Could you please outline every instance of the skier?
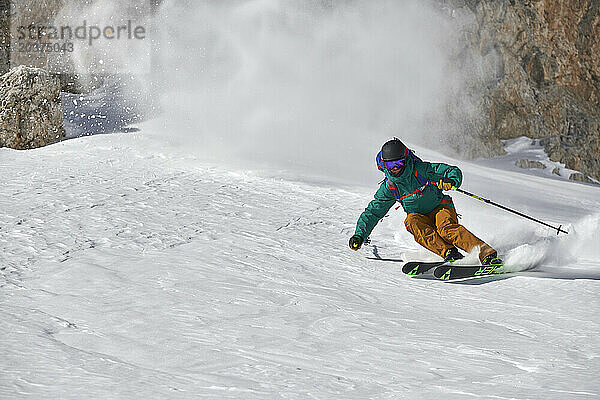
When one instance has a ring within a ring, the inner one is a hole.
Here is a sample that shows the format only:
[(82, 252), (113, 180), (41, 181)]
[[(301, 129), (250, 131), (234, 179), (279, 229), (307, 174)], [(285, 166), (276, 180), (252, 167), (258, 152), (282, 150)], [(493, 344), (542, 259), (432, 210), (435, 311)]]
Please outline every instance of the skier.
[(369, 204), (358, 220), (354, 234), (349, 241), (349, 245), (352, 250), (358, 250), (377, 224), (398, 200), (407, 214), (404, 222), (407, 230), (413, 235), (416, 242), (441, 257), (448, 263), (464, 258), (457, 248), (470, 252), (479, 246), (479, 259), (483, 265), (501, 264), (502, 260), (497, 257), (497, 252), (490, 246), (474, 235), (458, 222), (458, 218), (451, 197), (442, 192), (460, 186), (462, 181), (462, 171), (457, 167), (445, 164), (425, 162), (416, 157), (399, 139), (395, 138), (384, 144), (376, 158), (379, 169), (384, 172), (385, 178)]

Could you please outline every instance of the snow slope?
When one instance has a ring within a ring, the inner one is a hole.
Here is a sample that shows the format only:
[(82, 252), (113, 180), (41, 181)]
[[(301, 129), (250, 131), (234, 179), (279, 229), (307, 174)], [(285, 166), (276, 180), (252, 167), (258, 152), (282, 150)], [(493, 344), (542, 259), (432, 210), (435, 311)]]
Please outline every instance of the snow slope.
[(425, 149), (416, 149), (423, 158), (459, 164), (465, 175), (464, 188), (557, 225), (562, 223), (571, 234), (556, 236), (551, 230), (458, 194), (453, 195), (464, 224), (504, 253), (513, 268), (531, 270), (496, 280), (459, 284), (410, 279), (400, 273), (401, 263), (374, 259), (435, 259), (415, 244), (403, 227), (403, 211), (392, 211), (373, 232), (371, 245), (354, 254), (346, 247), (356, 219), (376, 189), (376, 181), (368, 187), (310, 182), (310, 178), (284, 179), (275, 174), (230, 170), (169, 152), (158, 138), (143, 130), (137, 133), (102, 135), (70, 140), (44, 148), (21, 152), (0, 148), (0, 319), (0, 398), (209, 399), (324, 398), (357, 399), (591, 399), (600, 397), (600, 325), (598, 292), (600, 288), (600, 188), (449, 159)]

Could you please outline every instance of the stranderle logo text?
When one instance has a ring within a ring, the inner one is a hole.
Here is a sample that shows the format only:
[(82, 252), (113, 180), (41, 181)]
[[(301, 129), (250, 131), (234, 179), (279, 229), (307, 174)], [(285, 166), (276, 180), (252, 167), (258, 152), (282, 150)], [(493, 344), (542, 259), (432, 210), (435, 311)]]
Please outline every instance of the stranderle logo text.
[(96, 25), (92, 25), (88, 26), (85, 19), (82, 24), (74, 28), (68, 25), (62, 26), (45, 26), (32, 24), (28, 26), (21, 26), (17, 27), (17, 36), (18, 40), (29, 40), (40, 41), (47, 40), (51, 41), (62, 40), (87, 40), (89, 46), (93, 46), (93, 42), (102, 38), (109, 40), (119, 40), (123, 39), (132, 40), (142, 40), (146, 38), (146, 30), (144, 26), (138, 25), (133, 27), (133, 21), (129, 20), (124, 25), (112, 26), (108, 25), (103, 27)]

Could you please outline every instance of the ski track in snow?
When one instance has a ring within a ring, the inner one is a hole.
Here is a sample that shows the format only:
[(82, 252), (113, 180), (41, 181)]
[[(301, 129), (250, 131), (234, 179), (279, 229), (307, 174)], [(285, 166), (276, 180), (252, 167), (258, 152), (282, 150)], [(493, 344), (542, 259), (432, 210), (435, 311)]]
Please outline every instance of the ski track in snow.
[[(454, 284), (403, 276), (400, 263), (368, 259), (375, 253), (386, 259), (431, 258), (403, 229), (403, 211), (391, 211), (372, 234), (373, 245), (355, 253), (346, 249), (354, 224), (377, 186), (352, 190), (226, 170), (165, 156), (155, 140), (141, 133), (104, 135), (67, 141), (25, 153), (0, 148), (2, 195), (0, 199), (0, 319), (0, 398), (135, 398), (304, 399), (308, 398), (449, 399), (588, 399), (600, 397), (600, 350), (598, 306), (600, 271), (597, 229), (600, 217), (589, 212), (600, 204), (599, 189), (461, 163), (469, 188), (556, 224), (572, 221), (571, 235), (558, 237), (534, 224), (454, 194), (465, 225), (506, 252), (515, 269), (534, 268), (499, 280)], [(540, 196), (542, 190), (554, 190), (554, 197)]]

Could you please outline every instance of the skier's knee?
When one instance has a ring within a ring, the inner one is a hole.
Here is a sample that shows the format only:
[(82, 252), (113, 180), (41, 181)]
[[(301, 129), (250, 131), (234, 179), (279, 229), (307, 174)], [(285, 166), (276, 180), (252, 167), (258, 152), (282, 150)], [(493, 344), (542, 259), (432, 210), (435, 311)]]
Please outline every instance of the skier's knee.
[(459, 224), (447, 224), (437, 228), (438, 233), (442, 238), (446, 240), (450, 240), (454, 238), (456, 236), (456, 232), (459, 228)]
[(411, 213), (407, 215), (407, 216), (404, 222), (407, 231), (411, 233), (421, 230), (424, 225), (427, 225), (426, 218), (425, 216), (417, 213)]

